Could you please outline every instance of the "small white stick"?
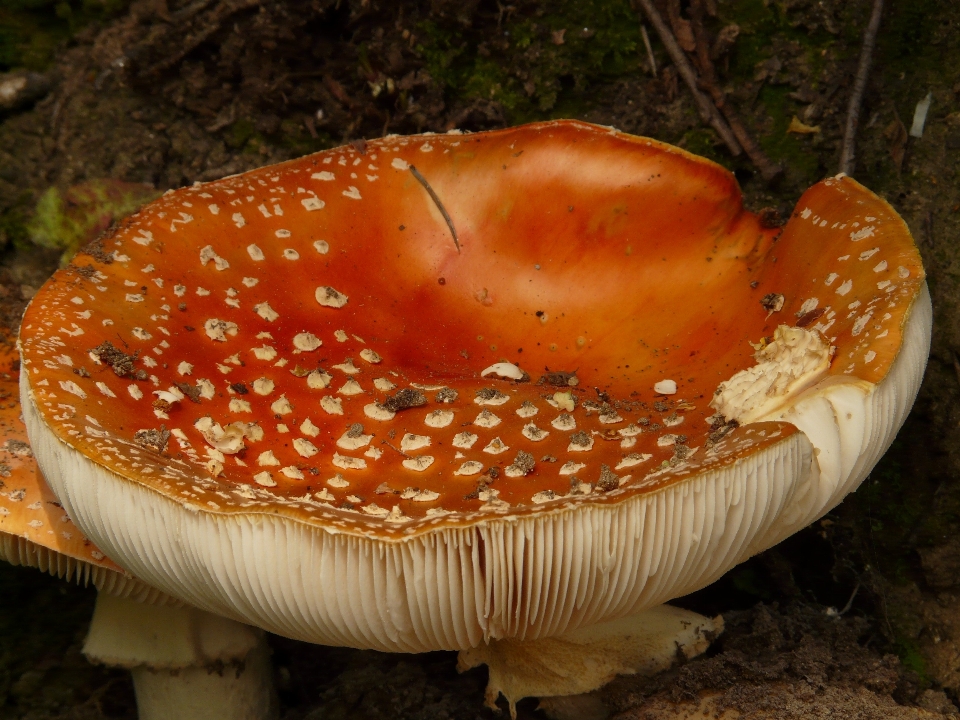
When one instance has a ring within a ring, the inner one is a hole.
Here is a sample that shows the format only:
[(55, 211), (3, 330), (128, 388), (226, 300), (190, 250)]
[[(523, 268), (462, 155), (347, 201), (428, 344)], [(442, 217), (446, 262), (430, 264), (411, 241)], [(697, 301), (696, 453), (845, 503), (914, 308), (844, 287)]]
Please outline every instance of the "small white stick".
[(912, 124), (909, 134), (911, 137), (918, 138), (922, 137), (928, 113), (932, 100), (932, 92), (928, 92), (926, 96), (918, 102), (916, 106)]
[(641, 30), (642, 36), (647, 53), (650, 67), (651, 75), (655, 77), (657, 76), (657, 69), (654, 55), (652, 49), (651, 43), (645, 25), (641, 22)]

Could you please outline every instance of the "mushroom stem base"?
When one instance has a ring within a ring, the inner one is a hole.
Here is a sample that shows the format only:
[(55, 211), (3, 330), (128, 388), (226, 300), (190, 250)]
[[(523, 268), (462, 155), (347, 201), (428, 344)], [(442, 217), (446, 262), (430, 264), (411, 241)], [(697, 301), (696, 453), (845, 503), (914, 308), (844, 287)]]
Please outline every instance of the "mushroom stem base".
[(187, 606), (153, 606), (100, 592), (83, 651), (90, 661), (131, 669), (137, 699), (139, 720), (207, 720), (214, 717), (229, 720), (272, 720), (278, 716), (278, 704), (273, 684), (269, 650), (263, 631)]
[(508, 701), (512, 718), (516, 718), (516, 702), (525, 697), (552, 697), (584, 694), (603, 686), (619, 674), (653, 675), (668, 668), (681, 656), (688, 659), (703, 653), (712, 640), (724, 630), (722, 616), (710, 619), (696, 613), (663, 604), (627, 617), (578, 629), (560, 636), (528, 641), (512, 639), (493, 640), (488, 644), (460, 652), (458, 666), (461, 672), (483, 664), (488, 666), (489, 676), (485, 704), (494, 709), (499, 695), (503, 694)]
[(235, 662), (217, 668), (197, 666), (175, 671), (167, 670), (153, 670), (145, 666), (136, 667), (131, 670), (137, 702), (139, 720), (208, 720), (212, 718), (223, 718), (227, 720), (265, 720), (278, 717), (272, 685), (269, 650), (263, 640), (247, 656), (243, 662)]

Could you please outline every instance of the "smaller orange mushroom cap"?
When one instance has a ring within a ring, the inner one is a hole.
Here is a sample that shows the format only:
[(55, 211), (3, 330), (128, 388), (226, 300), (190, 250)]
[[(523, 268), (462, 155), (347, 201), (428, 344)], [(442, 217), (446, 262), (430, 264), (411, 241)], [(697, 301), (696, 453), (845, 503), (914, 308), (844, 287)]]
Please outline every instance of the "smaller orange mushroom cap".
[(0, 475), (0, 551), (6, 560), (13, 563), (32, 565), (64, 575), (68, 566), (75, 567), (77, 562), (116, 573), (125, 573), (122, 569), (105, 556), (73, 523), (39, 473), (21, 416), (18, 381), (20, 360), (15, 346), (9, 339), (0, 340)]

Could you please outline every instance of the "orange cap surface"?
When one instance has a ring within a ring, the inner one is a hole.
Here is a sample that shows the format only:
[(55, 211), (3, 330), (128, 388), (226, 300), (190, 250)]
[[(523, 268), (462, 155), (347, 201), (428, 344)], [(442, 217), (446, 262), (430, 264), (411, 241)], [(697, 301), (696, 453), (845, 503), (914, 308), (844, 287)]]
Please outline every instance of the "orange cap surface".
[(709, 402), (719, 383), (754, 363), (752, 345), (784, 323), (821, 330), (837, 350), (829, 372), (879, 382), (900, 348), (903, 321), (924, 280), (920, 258), (904, 224), (887, 204), (849, 178), (825, 180), (806, 193), (782, 233), (743, 209), (734, 177), (717, 165), (660, 143), (577, 122), (560, 121), (480, 134), (390, 138), (347, 146), (216, 182), (171, 192), (134, 216), (59, 273), (36, 295), (25, 316), (20, 343), (39, 414), (58, 438), (122, 477), (207, 513), (271, 512), (345, 531), (390, 538), (511, 513), (532, 514), (575, 503), (613, 503), (752, 453), (797, 431), (787, 423), (758, 423), (710, 440)]

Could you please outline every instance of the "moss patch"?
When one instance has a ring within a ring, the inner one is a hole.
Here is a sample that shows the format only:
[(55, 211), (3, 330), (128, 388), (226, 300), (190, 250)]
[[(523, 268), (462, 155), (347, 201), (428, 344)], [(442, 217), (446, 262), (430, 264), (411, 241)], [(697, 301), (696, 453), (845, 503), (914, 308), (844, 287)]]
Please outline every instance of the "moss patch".
[(29, 215), (27, 203), (29, 197), (22, 197), (18, 203), (0, 212), (0, 250), (4, 249), (9, 245), (22, 248), (29, 246), (29, 231), (27, 226)]
[(489, 33), (435, 20), (423, 21), (417, 26), (418, 48), (432, 77), (441, 84), (448, 99), (465, 103), (478, 99), (498, 101), (507, 111), (509, 123), (517, 123), (554, 117), (582, 115), (589, 105), (590, 87), (595, 83), (638, 72), (642, 46), (639, 19), (635, 10), (624, 0), (609, 2), (563, 0), (552, 5), (549, 14), (537, 7), (524, 7), (503, 17), (498, 33)]
[(41, 197), (37, 204), (34, 216), (26, 227), (30, 239), (37, 245), (62, 251), (62, 262), (66, 263), (82, 245), (94, 239), (113, 223), (134, 212), (143, 204), (160, 196), (160, 192), (149, 186), (110, 180), (86, 182), (63, 191), (55, 187), (49, 188)]
[(800, 112), (800, 105), (789, 97), (790, 90), (788, 86), (765, 85), (760, 91), (758, 99), (766, 112), (771, 130), (759, 137), (759, 142), (764, 151), (775, 161), (783, 165), (798, 185), (811, 185), (822, 176), (817, 152), (811, 149), (813, 137), (788, 133), (787, 130), (793, 117)]
[(50, 63), (58, 46), (69, 39), (78, 30), (93, 21), (103, 21), (118, 14), (129, 5), (130, 0), (3, 0), (0, 4), (0, 72), (20, 67), (36, 70), (45, 69)]

